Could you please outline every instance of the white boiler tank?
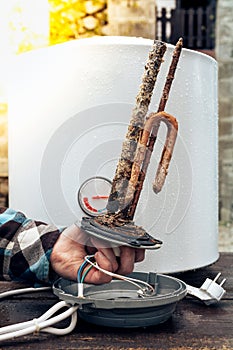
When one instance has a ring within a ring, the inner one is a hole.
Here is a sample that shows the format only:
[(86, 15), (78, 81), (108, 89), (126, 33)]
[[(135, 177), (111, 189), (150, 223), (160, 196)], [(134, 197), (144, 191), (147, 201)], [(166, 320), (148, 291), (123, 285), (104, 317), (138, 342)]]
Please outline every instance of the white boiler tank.
[[(30, 217), (63, 226), (69, 225), (84, 215), (77, 199), (79, 189), (85, 180), (99, 175), (112, 181), (127, 128), (152, 41), (148, 39), (123, 37), (97, 37), (87, 39), (76, 40), (23, 54), (17, 57), (11, 68), (9, 92), (9, 164), (10, 206), (23, 211)], [(179, 125), (178, 136), (164, 189), (156, 196), (151, 188), (166, 133), (165, 127), (161, 126), (135, 216), (135, 223), (142, 226), (153, 236), (163, 241), (163, 245), (159, 250), (147, 252), (145, 261), (139, 265), (136, 269), (166, 273), (184, 271), (209, 265), (218, 259), (218, 229), (217, 126), (217, 64), (215, 60), (199, 52), (183, 49), (166, 110), (177, 118)], [(173, 47), (169, 44), (158, 78), (149, 111), (157, 111), (160, 96), (171, 59)]]

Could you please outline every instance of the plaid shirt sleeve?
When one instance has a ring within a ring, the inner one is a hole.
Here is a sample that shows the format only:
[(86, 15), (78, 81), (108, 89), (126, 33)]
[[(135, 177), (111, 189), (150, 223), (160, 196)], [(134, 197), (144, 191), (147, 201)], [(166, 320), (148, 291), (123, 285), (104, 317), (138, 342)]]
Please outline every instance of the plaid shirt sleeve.
[(27, 218), (24, 214), (9, 208), (0, 208), (0, 279), (5, 280), (26, 281), (32, 284), (44, 283), (48, 284), (52, 283), (50, 267), (50, 257), (53, 247), (61, 232), (57, 227)]

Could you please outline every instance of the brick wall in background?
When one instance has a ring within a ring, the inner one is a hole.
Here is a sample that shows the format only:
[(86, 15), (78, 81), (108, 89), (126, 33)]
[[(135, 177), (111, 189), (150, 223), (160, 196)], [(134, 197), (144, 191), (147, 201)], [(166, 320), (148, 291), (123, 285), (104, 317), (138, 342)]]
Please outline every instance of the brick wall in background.
[(109, 35), (136, 36), (153, 39), (155, 38), (155, 25), (156, 21), (155, 10), (155, 0), (108, 0), (108, 25), (103, 28), (103, 33)]
[(224, 222), (233, 222), (233, 34), (233, 10), (232, 1), (226, 0), (219, 0), (217, 6), (216, 39), (216, 56), (219, 66), (219, 180), (220, 220)]

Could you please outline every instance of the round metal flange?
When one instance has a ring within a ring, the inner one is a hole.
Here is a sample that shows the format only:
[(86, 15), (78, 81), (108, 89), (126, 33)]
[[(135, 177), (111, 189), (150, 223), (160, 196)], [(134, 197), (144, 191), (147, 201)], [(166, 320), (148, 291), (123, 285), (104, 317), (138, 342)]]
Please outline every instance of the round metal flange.
[(137, 278), (150, 284), (155, 288), (155, 294), (144, 297), (140, 297), (137, 292), (137, 287), (125, 281), (119, 280), (113, 280), (109, 283), (100, 285), (96, 285), (84, 284), (84, 297), (78, 297), (78, 283), (66, 280), (62, 278), (56, 281), (53, 287), (54, 293), (61, 299), (71, 304), (79, 304), (79, 316), (88, 322), (103, 326), (116, 327), (141, 327), (150, 326), (165, 322), (171, 316), (175, 309), (177, 302), (184, 298), (187, 292), (185, 283), (176, 278), (169, 276), (153, 273), (134, 272), (129, 277)]
[[(109, 227), (105, 225), (99, 224), (93, 219), (95, 218), (83, 217), (81, 223), (81, 227), (85, 232), (94, 237), (105, 241), (110, 244), (113, 248), (115, 246), (119, 246), (123, 245), (136, 248), (149, 249), (158, 249), (162, 246), (162, 241), (156, 239), (150, 235), (141, 227), (136, 226), (132, 223), (128, 225), (124, 225), (119, 227)], [(140, 232), (139, 234), (138, 229)]]

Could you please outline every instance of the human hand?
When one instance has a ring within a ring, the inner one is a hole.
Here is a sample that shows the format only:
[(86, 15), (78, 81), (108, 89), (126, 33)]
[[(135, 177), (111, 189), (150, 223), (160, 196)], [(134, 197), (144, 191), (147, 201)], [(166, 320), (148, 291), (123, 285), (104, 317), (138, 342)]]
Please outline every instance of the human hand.
[[(119, 274), (126, 275), (132, 272), (135, 264), (133, 263), (143, 261), (145, 253), (143, 249), (136, 249), (124, 246), (119, 247), (120, 249), (120, 256), (118, 261), (112, 249), (103, 244), (103, 242), (99, 240), (90, 238), (88, 234), (80, 228), (75, 225), (72, 225), (65, 229), (60, 236), (54, 246), (50, 258), (51, 267), (58, 275), (71, 280), (77, 280), (77, 273), (78, 269), (83, 262), (86, 255), (93, 254), (95, 255), (95, 259), (99, 266), (107, 271), (114, 272)], [(112, 277), (94, 268), (92, 268), (87, 275), (84, 282), (96, 284), (107, 283), (111, 281)]]

